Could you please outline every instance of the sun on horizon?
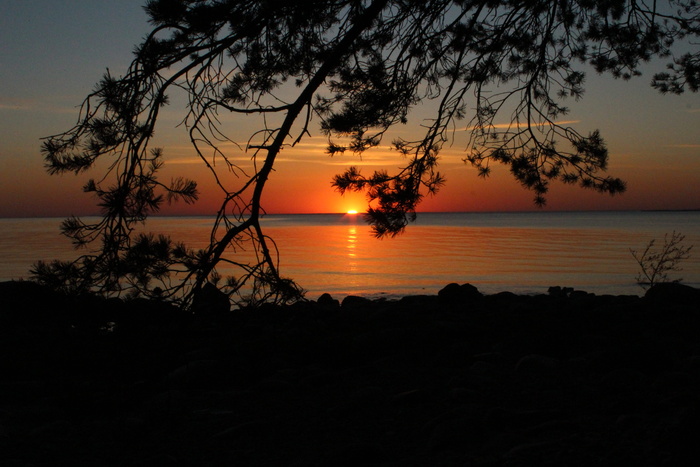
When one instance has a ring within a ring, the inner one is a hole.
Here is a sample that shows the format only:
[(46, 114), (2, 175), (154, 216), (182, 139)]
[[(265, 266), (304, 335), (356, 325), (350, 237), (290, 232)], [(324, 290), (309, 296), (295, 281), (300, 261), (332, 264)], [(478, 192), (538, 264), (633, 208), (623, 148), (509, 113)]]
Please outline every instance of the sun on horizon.
[(347, 211), (346, 214), (351, 215), (359, 214), (358, 213), (358, 211), (353, 209), (351, 209)]

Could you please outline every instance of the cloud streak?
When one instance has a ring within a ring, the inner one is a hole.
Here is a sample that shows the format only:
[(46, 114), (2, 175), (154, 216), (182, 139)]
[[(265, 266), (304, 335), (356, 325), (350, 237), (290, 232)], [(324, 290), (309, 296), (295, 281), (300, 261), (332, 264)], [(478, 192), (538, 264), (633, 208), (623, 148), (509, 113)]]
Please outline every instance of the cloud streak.
[(0, 110), (11, 110), (20, 111), (31, 110), (34, 106), (34, 102), (29, 100), (23, 99), (10, 99), (4, 98), (0, 100)]
[[(560, 121), (551, 123), (547, 122), (537, 123), (532, 123), (531, 125), (536, 127), (540, 127), (556, 125), (561, 126), (567, 125), (571, 125), (581, 123), (581, 120), (567, 120), (565, 121)], [(517, 123), (503, 123), (490, 125), (485, 128), (498, 129), (524, 128), (527, 126), (523, 123), (515, 122)], [(473, 126), (471, 127), (466, 127), (455, 129), (454, 132), (465, 131), (474, 131), (477, 127)]]

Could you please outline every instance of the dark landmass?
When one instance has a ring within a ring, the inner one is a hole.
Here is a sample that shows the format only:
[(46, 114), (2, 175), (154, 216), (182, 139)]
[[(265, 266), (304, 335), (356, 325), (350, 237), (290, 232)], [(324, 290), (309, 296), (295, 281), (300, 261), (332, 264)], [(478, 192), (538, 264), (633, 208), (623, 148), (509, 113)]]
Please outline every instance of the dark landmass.
[(652, 209), (642, 210), (642, 212), (695, 212), (700, 211), (700, 208), (689, 208), (687, 209)]
[(543, 296), (518, 296), (508, 293), (484, 296), (471, 286), (448, 285), (438, 296), (414, 296), (394, 302), (348, 297), (340, 304), (328, 296), (306, 304), (229, 312), (203, 309), (196, 317), (159, 302), (70, 298), (52, 293), (30, 282), (0, 282), (0, 466), (202, 465), (561, 466), (679, 466), (697, 460), (700, 425), (700, 302), (698, 289), (671, 284), (655, 287), (645, 296), (599, 296), (558, 288)]

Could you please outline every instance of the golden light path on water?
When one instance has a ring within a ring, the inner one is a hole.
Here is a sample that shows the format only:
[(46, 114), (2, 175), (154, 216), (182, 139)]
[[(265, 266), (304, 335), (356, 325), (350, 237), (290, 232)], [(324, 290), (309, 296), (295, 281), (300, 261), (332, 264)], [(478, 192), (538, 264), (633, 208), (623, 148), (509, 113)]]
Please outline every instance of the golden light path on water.
[[(559, 285), (601, 294), (644, 294), (643, 290), (634, 282), (638, 267), (630, 253), (630, 248), (642, 249), (652, 237), (662, 243), (664, 234), (676, 230), (686, 235), (686, 245), (700, 245), (700, 212), (680, 213), (615, 213), (436, 214), (419, 214), (417, 224), (409, 226), (404, 234), (392, 239), (377, 240), (359, 215), (272, 215), (265, 220), (265, 233), (274, 239), (280, 255), (280, 269), (283, 276), (292, 278), (308, 291), (308, 298), (314, 299), (326, 291), (340, 299), (349, 294), (394, 297), (411, 294), (435, 294), (449, 282), (472, 283), (485, 293), (495, 293), (506, 290), (518, 293), (546, 293), (548, 286)], [(71, 259), (77, 256), (69, 241), (57, 232), (61, 219), (0, 219), (0, 280), (27, 278), (29, 266), (37, 260)], [(149, 221), (150, 230), (187, 242), (192, 248), (202, 248), (207, 244), (211, 219), (200, 217), (184, 218), (154, 218)], [(689, 285), (700, 286), (700, 252), (693, 251), (691, 258), (682, 264), (683, 271), (672, 274), (672, 278), (681, 278)], [(219, 271), (223, 276), (236, 273), (223, 267)]]

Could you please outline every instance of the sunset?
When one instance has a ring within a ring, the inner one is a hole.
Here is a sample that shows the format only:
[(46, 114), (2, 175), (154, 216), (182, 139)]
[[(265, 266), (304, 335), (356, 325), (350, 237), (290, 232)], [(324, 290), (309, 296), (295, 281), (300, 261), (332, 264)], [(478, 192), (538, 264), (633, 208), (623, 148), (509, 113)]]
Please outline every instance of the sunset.
[(0, 0), (0, 396), (0, 465), (481, 466), (684, 465), (697, 454), (693, 434), (700, 431), (700, 94), (700, 5), (694, 0), (423, 0)]
[[(42, 138), (59, 133), (75, 124), (81, 100), (92, 90), (107, 68), (115, 75), (123, 74), (132, 58), (133, 47), (142, 40), (149, 28), (141, 0), (118, 1), (73, 1), (68, 6), (55, 1), (5, 2), (1, 31), (3, 47), (1, 52), (0, 131), (0, 216), (15, 217), (84, 215), (98, 213), (94, 198), (80, 189), (93, 174), (50, 176), (45, 171), (39, 150)], [(628, 189), (623, 195), (611, 197), (553, 183), (545, 210), (593, 210), (700, 209), (700, 153), (700, 97), (695, 93), (663, 96), (649, 86), (653, 73), (663, 69), (663, 59), (656, 59), (641, 67), (643, 75), (624, 82), (588, 71), (582, 100), (566, 102), (571, 112), (564, 118), (582, 135), (599, 128), (608, 145), (610, 156), (608, 173), (627, 181)], [(364, 209), (341, 197), (330, 187), (331, 178), (349, 165), (358, 165), (366, 172), (380, 168), (391, 170), (402, 165), (401, 156), (388, 148), (393, 138), (413, 132), (426, 114), (418, 107), (408, 125), (400, 127), (379, 146), (360, 157), (349, 155), (331, 157), (325, 153), (326, 139), (316, 130), (297, 146), (283, 150), (263, 200), (268, 213), (317, 213)], [(441, 151), (439, 164), (447, 182), (436, 196), (424, 199), (419, 211), (534, 211), (531, 194), (513, 180), (506, 167), (494, 166), (490, 179), (479, 179), (476, 170), (463, 163), (467, 135), (457, 127), (454, 141)], [(180, 124), (183, 101), (174, 101), (163, 109), (154, 144), (162, 147), (166, 158), (162, 176), (164, 180), (185, 173), (198, 182), (202, 195), (193, 206), (179, 203), (163, 207), (162, 214), (208, 215), (219, 201), (213, 178), (193, 151), (185, 128)], [(250, 154), (236, 148), (233, 155), (238, 160), (250, 160)], [(358, 204), (365, 205), (364, 196), (358, 196)]]

